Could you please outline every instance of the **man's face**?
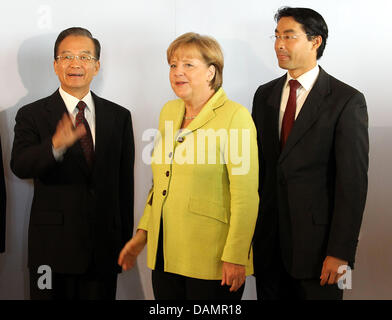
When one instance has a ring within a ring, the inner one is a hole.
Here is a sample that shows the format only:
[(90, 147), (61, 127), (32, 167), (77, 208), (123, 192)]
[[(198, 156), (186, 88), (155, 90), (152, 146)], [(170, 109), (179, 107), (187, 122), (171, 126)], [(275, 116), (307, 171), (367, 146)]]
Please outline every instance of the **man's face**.
[(279, 66), (284, 69), (288, 70), (292, 77), (296, 78), (315, 67), (317, 62), (317, 49), (321, 43), (321, 37), (319, 36), (309, 41), (301, 24), (297, 22), (291, 17), (282, 17), (279, 21), (275, 30), (275, 36), (295, 36), (296, 38), (290, 38), (286, 39), (278, 38), (275, 42), (275, 49), (278, 60)]
[(99, 61), (92, 59), (89, 61), (81, 61), (80, 56), (88, 56), (95, 57), (95, 47), (93, 42), (90, 38), (83, 36), (68, 36), (59, 44), (57, 54), (59, 56), (77, 56), (80, 58), (74, 57), (74, 60), (60, 59), (56, 59), (54, 62), (54, 68), (61, 84), (62, 89), (68, 93), (80, 99), (81, 99), (87, 94), (90, 89), (90, 84), (94, 76), (98, 73), (100, 66)]

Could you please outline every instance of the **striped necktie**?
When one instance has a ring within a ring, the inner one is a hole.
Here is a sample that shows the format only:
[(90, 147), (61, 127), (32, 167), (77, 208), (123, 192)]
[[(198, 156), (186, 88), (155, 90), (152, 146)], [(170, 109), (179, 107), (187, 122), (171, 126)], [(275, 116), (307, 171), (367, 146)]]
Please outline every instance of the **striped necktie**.
[(87, 106), (85, 102), (81, 101), (77, 104), (78, 111), (79, 110), (76, 116), (75, 126), (77, 127), (81, 124), (83, 123), (86, 129), (87, 133), (82, 137), (80, 139), (81, 146), (86, 160), (89, 167), (91, 167), (94, 161), (94, 148), (93, 141), (90, 128), (86, 119), (85, 120), (84, 111)]

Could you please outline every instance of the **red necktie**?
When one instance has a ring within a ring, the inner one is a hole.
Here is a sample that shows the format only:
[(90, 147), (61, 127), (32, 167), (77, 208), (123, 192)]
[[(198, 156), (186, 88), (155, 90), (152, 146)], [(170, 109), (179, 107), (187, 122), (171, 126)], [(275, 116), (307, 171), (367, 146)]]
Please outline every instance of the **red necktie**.
[(81, 146), (85, 157), (88, 164), (91, 168), (94, 158), (94, 149), (92, 137), (89, 125), (85, 118), (84, 114), (84, 110), (87, 106), (85, 102), (81, 101), (77, 104), (78, 111), (79, 110), (76, 116), (75, 126), (78, 127), (79, 125), (83, 123), (86, 129), (87, 133), (83, 136), (80, 139)]
[(290, 88), (290, 92), (286, 108), (284, 114), (282, 123), (281, 134), (281, 148), (282, 150), (287, 140), (294, 123), (295, 119), (296, 107), (296, 97), (297, 99), (296, 92), (299, 87), (300, 87), (300, 83), (296, 80), (293, 79), (289, 81)]

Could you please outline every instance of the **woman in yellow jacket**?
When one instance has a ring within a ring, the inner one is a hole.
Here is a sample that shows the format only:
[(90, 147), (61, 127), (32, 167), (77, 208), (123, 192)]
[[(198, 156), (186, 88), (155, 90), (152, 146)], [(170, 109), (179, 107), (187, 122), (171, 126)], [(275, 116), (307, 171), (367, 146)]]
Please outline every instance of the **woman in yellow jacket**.
[(253, 273), (251, 242), (258, 212), (258, 157), (255, 126), (247, 109), (241, 105), (229, 100), (222, 88), (223, 55), (219, 45), (213, 38), (193, 33), (186, 33), (175, 40), (167, 49), (167, 59), (170, 66), (170, 81), (174, 92), (180, 99), (168, 102), (161, 111), (159, 122), (159, 132), (156, 138), (152, 158), (153, 186), (148, 196), (144, 212), (135, 235), (124, 247), (119, 256), (119, 263), (125, 271), (133, 266), (138, 255), (147, 243), (147, 264), (152, 270), (152, 281), (155, 299), (241, 299), (246, 276)]

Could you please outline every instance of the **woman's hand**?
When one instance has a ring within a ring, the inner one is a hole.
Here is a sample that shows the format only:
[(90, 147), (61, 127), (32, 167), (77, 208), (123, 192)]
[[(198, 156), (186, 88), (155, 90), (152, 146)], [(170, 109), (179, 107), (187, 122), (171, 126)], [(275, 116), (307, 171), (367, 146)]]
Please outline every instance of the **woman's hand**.
[(231, 263), (227, 262), (223, 262), (222, 273), (222, 279), (221, 286), (226, 285), (231, 286), (230, 291), (231, 292), (236, 291), (244, 284), (246, 277), (245, 266)]
[(127, 242), (122, 250), (119, 255), (118, 263), (124, 271), (131, 269), (135, 264), (137, 257), (143, 249), (147, 241), (147, 231), (138, 229), (135, 235), (131, 240)]

